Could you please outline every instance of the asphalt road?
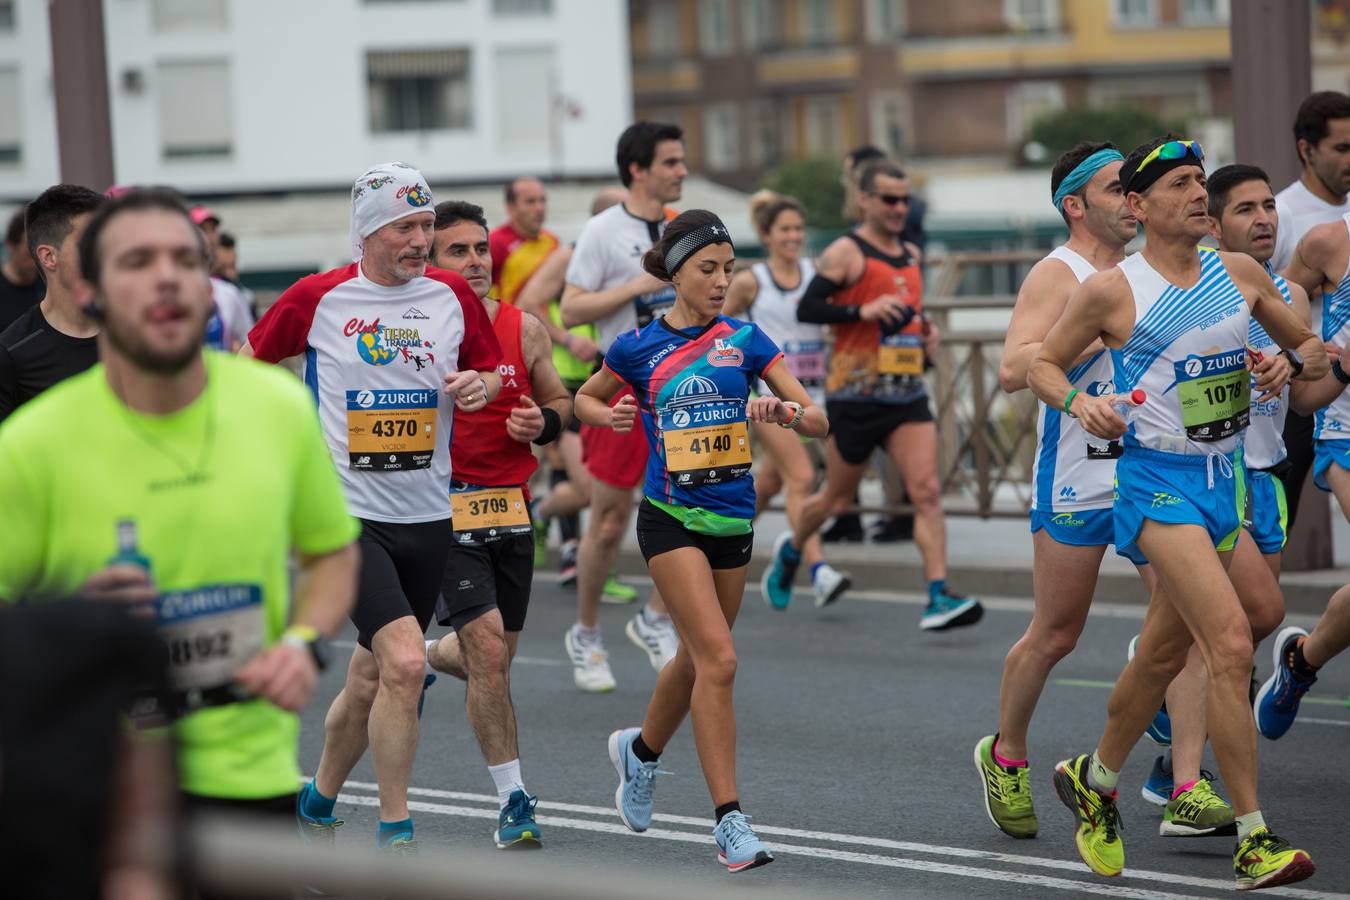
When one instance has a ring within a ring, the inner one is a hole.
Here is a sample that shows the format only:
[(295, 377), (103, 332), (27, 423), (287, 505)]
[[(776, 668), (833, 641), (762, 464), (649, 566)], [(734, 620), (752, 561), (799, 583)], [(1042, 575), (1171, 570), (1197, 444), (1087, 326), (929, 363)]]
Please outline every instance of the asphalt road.
[[(1165, 839), (1156, 834), (1160, 812), (1137, 794), (1157, 750), (1143, 738), (1121, 779), (1128, 869), (1120, 879), (1100, 879), (1081, 865), (1072, 843), (1072, 817), (1056, 800), (1049, 778), (1055, 760), (1091, 750), (1104, 722), (1106, 697), (1143, 608), (1106, 606), (1095, 609), (1079, 647), (1052, 675), (1031, 733), (1033, 784), (1042, 833), (1033, 841), (1005, 837), (986, 819), (971, 753), (977, 739), (995, 729), (1001, 658), (1029, 620), (1029, 600), (996, 599), (978, 626), (941, 635), (918, 632), (919, 599), (914, 595), (867, 593), (820, 612), (802, 592), (786, 614), (770, 610), (751, 587), (736, 632), (740, 664), (737, 686), (739, 780), (743, 806), (778, 857), (773, 865), (731, 877), (716, 863), (709, 801), (688, 726), (665, 752), (657, 787), (657, 822), (644, 836), (627, 832), (612, 808), (616, 776), (606, 754), (606, 738), (613, 729), (639, 723), (655, 676), (645, 655), (625, 639), (622, 625), (635, 608), (606, 606), (601, 613), (618, 687), (611, 695), (584, 695), (575, 689), (561, 639), (574, 614), (573, 594), (549, 580), (539, 580), (513, 675), (525, 783), (538, 797), (545, 849), (537, 853), (498, 853), (502, 866), (540, 868), (539, 897), (547, 897), (547, 865), (611, 880), (617, 872), (649, 872), (733, 897), (740, 886), (779, 887), (805, 896), (942, 898), (1107, 896), (1137, 898), (1210, 897), (1231, 893), (1233, 838)], [(1311, 898), (1350, 896), (1350, 842), (1346, 829), (1350, 732), (1350, 659), (1338, 660), (1325, 672), (1292, 731), (1279, 743), (1261, 741), (1263, 809), (1274, 829), (1311, 853), (1319, 869), (1314, 879), (1270, 895)], [(445, 676), (429, 692), (411, 793), (423, 859), (457, 848), (488, 848), (496, 816), (495, 791), (463, 713), (463, 687)], [(374, 776), (367, 755), (341, 797), (339, 847), (371, 845), (376, 823)], [(303, 723), (302, 764), (311, 772), (319, 759), (324, 709), (339, 688), (345, 664), (329, 671)], [(1261, 678), (1270, 672), (1269, 649), (1257, 652)]]

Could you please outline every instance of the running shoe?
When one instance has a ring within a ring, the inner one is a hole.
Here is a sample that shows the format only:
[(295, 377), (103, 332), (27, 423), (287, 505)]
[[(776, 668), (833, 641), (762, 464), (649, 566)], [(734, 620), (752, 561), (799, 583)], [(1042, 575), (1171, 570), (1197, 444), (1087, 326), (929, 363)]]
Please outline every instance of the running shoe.
[(560, 551), (559, 586), (568, 587), (575, 585), (577, 578), (577, 557), (578, 551), (576, 541), (564, 543)]
[(790, 604), (793, 584), (800, 561), (800, 553), (791, 547), (792, 532), (786, 531), (778, 535), (773, 545), (771, 562), (761, 578), (760, 587), (762, 599), (776, 609), (785, 610)]
[(1148, 802), (1157, 806), (1166, 806), (1170, 801), (1174, 785), (1172, 772), (1170, 767), (1167, 763), (1164, 755), (1159, 755), (1155, 760), (1149, 776), (1141, 790), (1142, 797)]
[(921, 630), (936, 631), (975, 624), (981, 620), (984, 610), (977, 598), (969, 597), (945, 589), (931, 598), (922, 615), (919, 625)]
[(602, 589), (601, 602), (609, 604), (627, 604), (636, 601), (638, 597), (638, 590), (622, 582), (612, 573), (607, 579)]
[(626, 622), (625, 633), (630, 641), (646, 652), (653, 669), (658, 672), (674, 658), (679, 646), (679, 638), (670, 616), (658, 616), (656, 623), (648, 623), (644, 612), (640, 611)]
[(616, 808), (623, 823), (634, 832), (643, 832), (650, 826), (653, 812), (655, 778), (659, 771), (657, 762), (643, 763), (632, 753), (632, 745), (641, 732), (640, 728), (634, 727), (613, 732), (608, 739), (609, 756), (619, 776), (619, 783), (615, 793)]
[(1089, 786), (1087, 775), (1091, 756), (1082, 755), (1072, 759), (1061, 761), (1055, 768), (1053, 780), (1059, 798), (1074, 814), (1077, 820), (1075, 842), (1081, 857), (1093, 872), (1107, 877), (1120, 875), (1124, 865), (1124, 850), (1121, 835), (1123, 827), (1116, 804), (1116, 791), (1109, 798)]
[(494, 833), (494, 841), (497, 849), (534, 849), (542, 846), (542, 836), (533, 814), (538, 801), (536, 797), (529, 796), (522, 790), (516, 790), (509, 797), (506, 807), (500, 812), (498, 829)]
[(839, 542), (860, 543), (864, 541), (865, 536), (860, 517), (856, 514), (846, 514), (837, 517), (829, 528), (822, 531), (820, 536), (824, 543), (835, 543)]
[(741, 811), (733, 811), (726, 814), (715, 827), (713, 833), (718, 849), (718, 861), (734, 873), (765, 865), (773, 861), (772, 853), (759, 839), (748, 823), (748, 818)]
[(1224, 836), (1237, 834), (1236, 823), (1232, 809), (1213, 789), (1213, 775), (1202, 771), (1202, 777), (1189, 789), (1169, 801), (1164, 808), (1164, 816), (1159, 828), (1160, 835), (1184, 837), (1199, 836)]
[(597, 634), (593, 637), (588, 637), (581, 632), (578, 626), (574, 625), (565, 632), (564, 641), (566, 651), (573, 667), (574, 681), (578, 688), (589, 693), (604, 693), (615, 689), (616, 683), (610, 667), (601, 637)]
[(1316, 676), (1307, 679), (1301, 678), (1292, 670), (1292, 653), (1299, 638), (1306, 637), (1307, 631), (1296, 626), (1289, 626), (1280, 631), (1274, 643), (1273, 650), (1274, 672), (1257, 693), (1255, 709), (1255, 718), (1258, 731), (1268, 739), (1275, 740), (1283, 736), (1292, 725), (1297, 715), (1302, 697), (1316, 681)]
[(296, 807), (297, 828), (305, 845), (331, 848), (335, 846), (335, 830), (345, 824), (342, 820), (332, 817), (311, 817), (304, 814), (304, 799), (307, 793), (313, 789), (313, 781), (305, 785), (297, 796)]
[[(1164, 701), (1146, 730), (1145, 735), (1158, 746), (1162, 748), (1167, 748), (1171, 746), (1171, 735), (1170, 716)], [(1135, 635), (1130, 641), (1127, 648), (1127, 661), (1133, 659), (1136, 653), (1139, 635)]]
[(395, 838), (387, 844), (380, 848), (383, 851), (395, 856), (414, 856), (419, 855), (417, 840), (409, 834)]
[(1038, 824), (1031, 797), (1029, 770), (1028, 766), (1004, 767), (992, 756), (997, 734), (983, 737), (974, 748), (974, 763), (984, 782), (984, 802), (989, 819), (1003, 832), (1014, 838), (1033, 838), (1037, 835)]
[(1304, 880), (1314, 874), (1315, 867), (1310, 857), (1305, 851), (1296, 849), (1264, 827), (1259, 827), (1237, 844), (1234, 856), (1234, 867), (1237, 890), (1251, 890), (1289, 884)]
[(816, 572), (813, 578), (813, 585), (816, 608), (822, 608), (832, 604), (842, 597), (851, 586), (851, 577), (838, 571), (828, 564), (823, 564)]
[(417, 708), (417, 716), (420, 721), (422, 716), (428, 689), (434, 684), (437, 679), (437, 675), (432, 673), (425, 673), (423, 684), (419, 698)]

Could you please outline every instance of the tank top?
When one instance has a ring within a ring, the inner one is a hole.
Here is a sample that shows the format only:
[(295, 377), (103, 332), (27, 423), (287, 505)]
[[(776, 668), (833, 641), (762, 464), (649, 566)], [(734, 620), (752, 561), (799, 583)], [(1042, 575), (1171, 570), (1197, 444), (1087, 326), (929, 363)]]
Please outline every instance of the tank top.
[[(555, 368), (567, 389), (575, 394), (597, 368), (595, 360), (579, 360), (562, 343), (555, 343), (552, 349), (552, 360)], [(568, 329), (568, 333), (594, 341), (598, 340), (594, 323), (585, 323)], [(551, 322), (559, 328), (563, 327), (559, 302), (555, 300), (549, 304), (549, 314)]]
[[(1109, 509), (1113, 504), (1115, 461), (1121, 454), (1119, 442), (1111, 442), (1105, 451), (1089, 446), (1087, 435), (1078, 420), (1057, 409), (1038, 402), (1037, 448), (1033, 464), (1033, 509), (1055, 513), (1096, 509)], [(1067, 375), (1072, 386), (1089, 395), (1100, 396), (1113, 392), (1110, 354), (1100, 352), (1072, 369)], [(1063, 245), (1051, 251), (1046, 258), (1059, 260), (1070, 268), (1080, 284), (1098, 270), (1080, 255)]]
[(818, 324), (799, 322), (796, 313), (798, 303), (816, 272), (812, 261), (803, 260), (799, 262), (800, 280), (798, 286), (789, 290), (778, 285), (766, 262), (756, 263), (750, 268), (758, 287), (755, 301), (748, 315), (782, 351), (787, 368), (801, 383), (816, 404), (822, 404), (825, 373), (826, 348), (824, 327)]
[[(918, 315), (898, 333), (883, 335), (877, 323), (864, 321), (831, 325), (834, 337), (826, 378), (826, 395), (829, 400), (865, 401), (902, 405), (927, 396), (924, 381), (923, 323)], [(863, 274), (856, 283), (836, 293), (832, 299), (836, 304), (861, 306), (883, 295), (896, 295), (917, 311), (922, 310), (922, 278), (919, 266), (904, 246), (899, 256), (888, 255), (854, 233), (846, 236), (854, 241), (863, 253), (865, 264)]]
[[(1244, 444), (1244, 460), (1250, 469), (1266, 469), (1277, 465), (1285, 459), (1287, 453), (1282, 434), (1288, 410), (1289, 386), (1285, 386), (1280, 395), (1260, 403), (1254, 377), (1251, 386), (1251, 418)], [(1250, 346), (1265, 356), (1279, 353), (1281, 349), (1256, 319), (1250, 320), (1247, 342)], [(1281, 276), (1272, 272), (1272, 277), (1286, 304), (1293, 303), (1287, 281)]]
[(521, 486), (527, 482), (538, 464), (529, 444), (513, 440), (506, 431), (505, 422), (521, 396), (533, 392), (523, 346), (523, 313), (516, 306), (500, 303), (493, 327), (503, 354), (498, 370), (503, 385), (496, 397), (482, 409), (472, 412), (457, 411), (452, 439), (451, 454), (455, 480), (473, 485), (488, 486)]
[(1183, 289), (1167, 282), (1139, 252), (1119, 264), (1133, 294), (1136, 324), (1124, 346), (1112, 352), (1116, 393), (1142, 388), (1149, 399), (1138, 411), (1125, 436), (1123, 445), (1177, 454), (1201, 455), (1230, 454), (1241, 447), (1250, 416), (1250, 384), (1245, 347), (1250, 319), (1248, 304), (1216, 252), (1198, 251), (1202, 270), (1195, 286)]
[[(1350, 265), (1335, 290), (1324, 294), (1322, 331), (1323, 340), (1344, 348), (1350, 341)], [(1342, 392), (1332, 404), (1316, 413), (1315, 438), (1319, 440), (1339, 440), (1350, 439), (1350, 397)], [(1346, 214), (1342, 219), (1350, 231), (1350, 214)]]

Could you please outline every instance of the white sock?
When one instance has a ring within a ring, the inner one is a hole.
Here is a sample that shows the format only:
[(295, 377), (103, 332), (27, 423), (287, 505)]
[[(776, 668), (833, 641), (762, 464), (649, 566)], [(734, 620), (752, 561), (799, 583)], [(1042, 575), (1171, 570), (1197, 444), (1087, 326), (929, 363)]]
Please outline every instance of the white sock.
[(488, 767), (498, 793), (499, 809), (504, 809), (512, 793), (518, 790), (524, 791), (519, 758), (500, 765)]
[(654, 612), (651, 608), (649, 603), (643, 607), (642, 614), (643, 620), (648, 626), (653, 626), (663, 622), (669, 619), (668, 614), (661, 614)]
[(1239, 843), (1247, 838), (1252, 832), (1258, 828), (1265, 828), (1266, 826), (1262, 813), (1258, 810), (1235, 818), (1238, 831), (1238, 839)]
[(440, 673), (431, 664), (429, 660), (429, 656), (432, 644), (437, 642), (435, 640), (425, 641), (425, 674), (432, 675)]
[(1119, 772), (1111, 770), (1102, 763), (1095, 750), (1090, 759), (1087, 776), (1088, 785), (1102, 794), (1109, 796), (1115, 792), (1119, 779)]
[(573, 626), (578, 637), (590, 641), (598, 640), (601, 636), (601, 629), (599, 625), (593, 626), (587, 626), (577, 623)]

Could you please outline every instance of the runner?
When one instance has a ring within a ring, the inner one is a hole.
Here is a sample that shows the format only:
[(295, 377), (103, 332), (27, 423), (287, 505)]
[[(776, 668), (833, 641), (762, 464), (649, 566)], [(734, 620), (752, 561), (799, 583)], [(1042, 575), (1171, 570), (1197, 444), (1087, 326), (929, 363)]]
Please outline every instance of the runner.
[[(1106, 546), (1114, 542), (1112, 509), (1117, 442), (1101, 450), (1073, 419), (1041, 402), (1039, 406), (1031, 514), (1034, 612), (1026, 631), (1007, 653), (1000, 690), (999, 730), (977, 742), (973, 758), (983, 781), (985, 809), (993, 824), (1014, 838), (1034, 838), (1038, 829), (1029, 774), (1027, 732), (1050, 671), (1073, 650), (1085, 625)], [(1119, 175), (1123, 156), (1111, 143), (1082, 142), (1059, 157), (1049, 178), (1053, 204), (1068, 225), (1069, 239), (1031, 269), (1021, 286), (1008, 330), (999, 376), (1002, 388), (1010, 394), (1027, 388), (1027, 370), (1074, 290), (1093, 273), (1111, 269), (1124, 259), (1126, 246), (1135, 236), (1138, 225), (1125, 200)], [(1112, 393), (1110, 355), (1094, 343), (1075, 363), (1071, 379), (1076, 387), (1095, 395)], [(1145, 560), (1138, 553), (1130, 555), (1146, 584), (1152, 579)]]
[(450, 484), (455, 532), (437, 609), (439, 623), (454, 628), (453, 634), (426, 643), (427, 664), (437, 672), (449, 673), (466, 682), (466, 710), (498, 793), (500, 818), (494, 838), (497, 847), (538, 846), (542, 840), (533, 812), (537, 799), (525, 791), (519, 757), (515, 713), (509, 689), (509, 673), (529, 605), (534, 556), (527, 481), (538, 465), (529, 444), (545, 445), (556, 439), (571, 414), (571, 400), (553, 368), (548, 336), (539, 320), (502, 301), (488, 299), (493, 268), (486, 220), (480, 206), (450, 200), (437, 205), (432, 264), (464, 276), (484, 306), (502, 350), (501, 391), (486, 408), (457, 416), (450, 450), (455, 478)]
[(25, 207), (21, 205), (11, 216), (6, 227), (4, 240), (5, 260), (0, 266), (0, 333), (4, 332), (12, 322), (43, 299), (45, 288), (36, 263), (28, 249), (25, 228)]
[(492, 230), (489, 236), (492, 255), (492, 278), (493, 298), (508, 304), (515, 304), (521, 291), (545, 260), (560, 247), (557, 236), (543, 227), (547, 210), (547, 199), (543, 184), (536, 178), (518, 177), (507, 183), (504, 200), (509, 221)]
[[(1120, 171), (1130, 210), (1145, 229), (1146, 248), (1109, 271), (1092, 276), (1074, 292), (1031, 365), (1028, 383), (1044, 403), (1080, 419), (1085, 429), (1099, 438), (1122, 439), (1123, 454), (1117, 463), (1116, 543), (1122, 550), (1136, 546), (1151, 563), (1157, 578), (1136, 654), (1125, 667), (1110, 697), (1107, 727), (1095, 752), (1059, 762), (1054, 776), (1058, 794), (1077, 817), (1076, 844), (1085, 863), (1100, 875), (1119, 875), (1125, 863), (1115, 798), (1120, 769), (1196, 642), (1206, 662), (1211, 740), (1225, 781), (1232, 793), (1239, 835), (1233, 863), (1238, 888), (1249, 889), (1302, 880), (1313, 873), (1311, 858), (1268, 831), (1257, 804), (1254, 729), (1246, 712), (1252, 647), (1250, 627), (1225, 570), (1239, 534), (1244, 482), (1240, 447), (1250, 413), (1250, 384), (1245, 347), (1252, 315), (1283, 346), (1299, 352), (1267, 355), (1253, 370), (1263, 400), (1276, 395), (1294, 374), (1311, 381), (1326, 373), (1325, 352), (1258, 263), (1243, 254), (1196, 251), (1209, 226), (1202, 151), (1195, 141), (1157, 139), (1131, 151)], [(1098, 338), (1112, 351), (1116, 392), (1143, 390), (1148, 397), (1128, 426), (1112, 408), (1113, 396), (1092, 396), (1072, 387), (1065, 373)]]
[(932, 334), (925, 336), (920, 314), (922, 287), (917, 248), (900, 240), (910, 192), (902, 169), (883, 161), (865, 168), (860, 181), (861, 226), (828, 246), (797, 308), (799, 321), (833, 325), (834, 338), (826, 381), (827, 408), (834, 425), (828, 448), (825, 485), (804, 503), (797, 527), (777, 537), (772, 560), (761, 581), (761, 589), (775, 607), (787, 606), (804, 544), (830, 516), (848, 510), (873, 448), (884, 447), (903, 476), (907, 494), (916, 509), (915, 540), (924, 563), (930, 601), (921, 618), (920, 629), (936, 630), (976, 623), (984, 612), (977, 599), (952, 592), (946, 585), (946, 530), (937, 477), (937, 435), (923, 379), (925, 362), (935, 351)]
[[(179, 785), (189, 812), (225, 809), (285, 821), (293, 814), (299, 780), (297, 712), (308, 704), (317, 681), (316, 639), (336, 631), (351, 606), (355, 586), (357, 522), (348, 514), (312, 405), (292, 376), (260, 365), (202, 351), (202, 336), (211, 305), (206, 249), (178, 195), (160, 188), (129, 192), (92, 215), (79, 243), (82, 276), (92, 289), (92, 305), (104, 327), (99, 338), (102, 363), (48, 391), (0, 427), (0, 521), (7, 544), (0, 558), (0, 599), (36, 602), (73, 594), (140, 607), (154, 617), (167, 644)], [(292, 550), (300, 563), (296, 597), (290, 595)]]
[[(797, 321), (796, 306), (815, 273), (813, 262), (800, 258), (805, 236), (805, 210), (798, 200), (763, 190), (751, 197), (751, 218), (768, 253), (768, 259), (736, 274), (727, 293), (725, 315), (749, 318), (782, 348), (789, 371), (803, 384), (815, 404), (823, 406), (826, 347), (823, 327)], [(782, 486), (786, 486), (788, 521), (795, 526), (799, 520), (802, 503), (814, 492), (817, 471), (802, 437), (776, 428), (757, 427), (753, 430), (759, 447), (767, 457), (755, 478), (757, 516)], [(817, 608), (834, 603), (848, 590), (852, 580), (825, 562), (819, 535), (812, 535), (803, 548), (803, 559), (810, 572)]]
[(351, 510), (362, 519), (360, 582), (353, 619), (359, 634), (343, 690), (334, 701), (325, 720), (325, 744), (315, 778), (303, 790), (297, 812), (302, 831), (311, 839), (330, 841), (338, 824), (332, 812), (340, 789), (369, 744), (379, 789), (378, 845), (398, 853), (416, 852), (414, 830), (407, 804), (407, 790), (419, 732), (417, 712), (425, 677), (424, 633), (434, 611), (452, 538), (450, 501), (452, 405), (468, 413), (482, 408), (499, 390), (500, 349), (482, 306), (462, 276), (427, 267), (434, 221), (431, 193), (420, 173), (402, 163), (390, 163), (371, 169), (354, 182), (350, 234), (355, 263), (301, 280), (283, 293), (254, 328), (242, 353), (272, 362), (304, 354), (304, 379), (316, 397), (329, 448), (341, 474)]
[(98, 322), (86, 315), (80, 277), (79, 240), (88, 222), (105, 198), (84, 187), (62, 184), (48, 188), (28, 205), (26, 232), (29, 245), (23, 249), (36, 264), (47, 293), (41, 302), (25, 311), (0, 335), (0, 423), (10, 416), (16, 409), (55, 384), (92, 367), (98, 361)]
[[(673, 662), (661, 671), (642, 726), (615, 731), (608, 739), (609, 756), (620, 776), (615, 805), (628, 828), (641, 833), (650, 826), (659, 756), (686, 716), (692, 712), (695, 742), (714, 806), (719, 861), (734, 872), (768, 864), (773, 858), (741, 813), (735, 774), (735, 720), (732, 698), (737, 663), (731, 631), (741, 604), (753, 540), (754, 492), (746, 421), (772, 423), (820, 438), (829, 428), (824, 414), (780, 361), (782, 354), (757, 326), (720, 315), (733, 270), (734, 251), (724, 224), (708, 210), (692, 210), (677, 217), (642, 261), (647, 273), (675, 288), (675, 304), (665, 316), (615, 337), (603, 366), (576, 396), (578, 413), (593, 427), (629, 432), (639, 411), (648, 448), (644, 497), (638, 517), (638, 540), (654, 581), (667, 598), (683, 639)], [(764, 379), (774, 394), (751, 398), (750, 387), (757, 376)]]
[[(628, 127), (619, 138), (616, 156), (620, 177), (629, 194), (628, 199), (590, 219), (579, 237), (568, 267), (560, 311), (566, 327), (589, 322), (596, 323), (599, 349), (604, 353), (621, 333), (649, 324), (674, 303), (674, 290), (642, 269), (642, 254), (658, 240), (667, 222), (666, 204), (678, 200), (687, 171), (681, 130), (677, 126), (640, 121)], [(644, 451), (641, 434), (582, 427), (583, 462), (591, 476), (591, 513), (578, 549), (577, 621), (564, 635), (564, 646), (573, 665), (574, 683), (585, 692), (606, 692), (616, 686), (601, 636), (598, 611), (603, 585), (613, 565), (633, 508), (635, 491), (642, 484)], [(659, 591), (654, 589), (647, 605), (626, 623), (625, 634), (644, 651), (658, 673), (674, 655), (679, 640)]]

